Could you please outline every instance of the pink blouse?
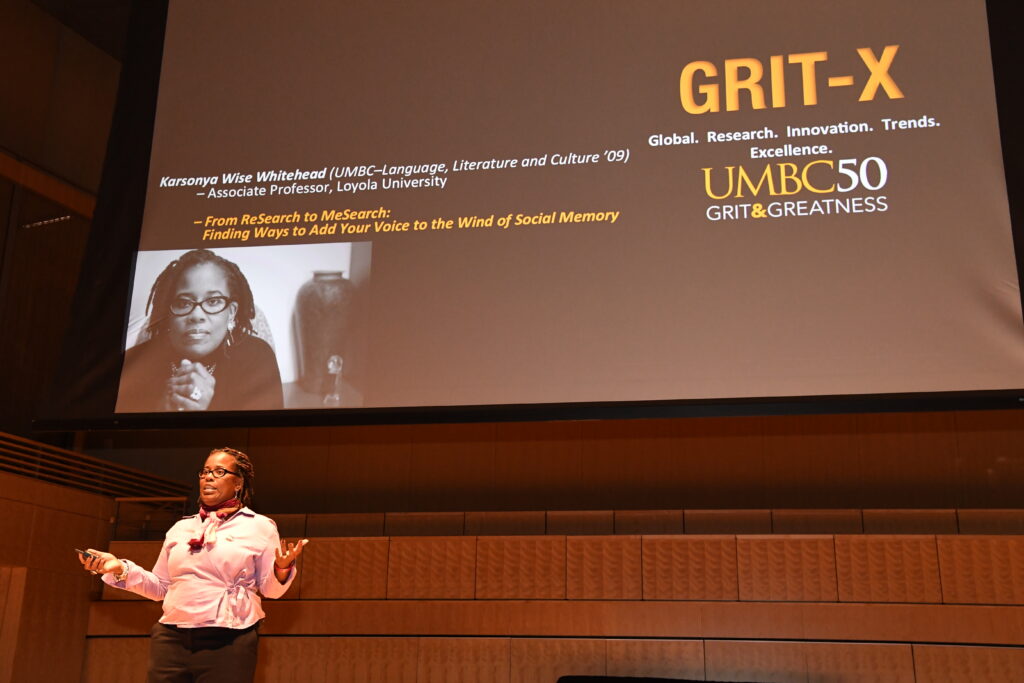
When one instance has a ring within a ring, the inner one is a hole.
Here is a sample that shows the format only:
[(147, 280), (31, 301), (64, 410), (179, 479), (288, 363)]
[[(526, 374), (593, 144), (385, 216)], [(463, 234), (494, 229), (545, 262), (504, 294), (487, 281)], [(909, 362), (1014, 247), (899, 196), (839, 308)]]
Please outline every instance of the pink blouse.
[(198, 515), (183, 518), (168, 531), (159, 557), (151, 572), (127, 560), (122, 560), (128, 572), (124, 582), (115, 581), (113, 573), (103, 575), (103, 581), (112, 586), (130, 591), (153, 600), (163, 600), (163, 615), (159, 621), (185, 628), (206, 627), (247, 628), (266, 616), (261, 607), (261, 596), (278, 599), (287, 591), (297, 572), (293, 565), (283, 585), (274, 575), (275, 550), (281, 546), (274, 521), (245, 507), (217, 527), (214, 543), (206, 542), (198, 552), (190, 548), (188, 540), (198, 538), (203, 526)]

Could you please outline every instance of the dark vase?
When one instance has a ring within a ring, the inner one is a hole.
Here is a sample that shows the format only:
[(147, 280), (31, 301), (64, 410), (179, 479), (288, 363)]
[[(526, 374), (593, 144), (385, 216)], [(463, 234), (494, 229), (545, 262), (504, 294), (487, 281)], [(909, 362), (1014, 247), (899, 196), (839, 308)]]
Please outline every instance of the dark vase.
[[(320, 395), (326, 395), (334, 391), (336, 376), (344, 373), (343, 361), (348, 360), (347, 353), (350, 315), (354, 287), (351, 281), (344, 277), (343, 271), (314, 271), (313, 278), (302, 285), (298, 291), (295, 311), (297, 340), (299, 352), (299, 384), (305, 391)], [(341, 357), (342, 363), (336, 358), (331, 357)]]

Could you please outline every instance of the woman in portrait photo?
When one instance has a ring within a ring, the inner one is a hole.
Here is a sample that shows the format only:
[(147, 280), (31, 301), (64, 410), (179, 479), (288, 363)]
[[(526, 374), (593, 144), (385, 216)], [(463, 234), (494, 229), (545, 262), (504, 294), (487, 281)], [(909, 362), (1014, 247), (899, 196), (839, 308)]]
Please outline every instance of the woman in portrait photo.
[(257, 335), (253, 326), (256, 310), (249, 284), (237, 265), (206, 249), (190, 250), (170, 263), (155, 280), (147, 301), (146, 340), (126, 352), (117, 403), (117, 412), (148, 412), (226, 410), (273, 410), (282, 408), (282, 386), (274, 350)]

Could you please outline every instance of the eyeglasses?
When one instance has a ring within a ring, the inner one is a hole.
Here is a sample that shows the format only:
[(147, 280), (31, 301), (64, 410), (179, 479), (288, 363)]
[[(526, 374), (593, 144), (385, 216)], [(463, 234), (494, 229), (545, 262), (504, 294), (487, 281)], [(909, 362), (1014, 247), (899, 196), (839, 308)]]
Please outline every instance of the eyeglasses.
[(201, 479), (211, 474), (218, 479), (222, 478), (228, 474), (239, 476), (239, 472), (232, 471), (219, 466), (214, 468), (204, 468), (197, 473)]
[(186, 297), (179, 297), (172, 301), (170, 305), (170, 309), (173, 314), (177, 316), (183, 316), (191, 314), (197, 305), (208, 314), (214, 314), (219, 313), (226, 309), (233, 299), (223, 296), (212, 296), (200, 301), (196, 301)]

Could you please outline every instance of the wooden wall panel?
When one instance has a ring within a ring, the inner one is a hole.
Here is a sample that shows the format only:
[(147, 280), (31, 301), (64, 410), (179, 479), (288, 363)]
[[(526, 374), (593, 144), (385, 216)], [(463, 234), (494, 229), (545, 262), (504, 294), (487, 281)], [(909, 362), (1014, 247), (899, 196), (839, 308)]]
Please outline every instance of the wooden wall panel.
[(32, 537), (33, 505), (3, 498), (0, 498), (0, 538), (5, 539), (0, 545), (0, 565), (15, 566), (27, 566)]
[[(411, 470), (413, 425), (367, 425), (362, 426), (333, 427), (328, 431), (329, 459), (324, 477), (334, 493), (331, 508), (323, 512), (377, 512), (410, 510), (407, 504), (408, 495), (412, 489)], [(348, 533), (336, 535), (356, 535)]]
[[(1024, 606), (992, 606), (862, 603), (618, 601), (574, 601), (556, 600), (282, 600), (263, 603), (268, 616), (261, 633), (268, 635), (357, 635), (361, 634), (451, 636), (525, 636), (629, 638), (803, 639), (814, 640), (892, 642), (924, 642), (1024, 646)], [(158, 603), (97, 601), (91, 605), (88, 636), (144, 635), (161, 614)]]
[(705, 642), (706, 675), (708, 680), (723, 681), (756, 681), (766, 683), (808, 683), (806, 656), (800, 642), (715, 641), (710, 640)]
[(149, 637), (134, 637), (132, 638), (91, 638), (86, 641), (86, 651), (81, 683), (136, 683), (145, 680), (149, 657)]
[(567, 537), (566, 542), (566, 591), (568, 599), (636, 600), (642, 598), (641, 541), (640, 536), (599, 536), (595, 537)]
[(684, 526), (686, 534), (701, 534), (705, 535), (728, 534), (772, 534), (772, 523), (771, 510), (689, 510), (684, 511)]
[(957, 511), (959, 534), (1008, 534), (1019, 535), (1024, 534), (1024, 509), (961, 509)]
[(500, 494), (503, 484), (494, 474), (496, 429), (493, 423), (474, 423), (470, 424), (421, 424), (411, 426), (411, 456), (409, 462), (410, 489), (402, 507), (392, 508), (398, 511), (429, 511), (450, 510), (449, 501), (451, 496), (456, 495), (467, 503), (460, 510), (482, 510), (495, 509), (494, 496)]
[[(801, 604), (799, 637), (816, 640), (851, 640), (897, 642), (925, 642), (1006, 644), (1013, 645), (1024, 644), (1024, 609), (1018, 607), (867, 603)], [(770, 637), (763, 632), (756, 637)]]
[(1024, 537), (988, 536), (939, 536), (937, 540), (944, 603), (1024, 604)]
[(54, 484), (5, 472), (0, 472), (0, 501), (5, 499), (80, 515), (92, 517), (106, 521), (112, 516), (114, 509), (113, 500), (107, 497)]
[(614, 513), (610, 510), (596, 510), (574, 511), (551, 510), (546, 512), (546, 533), (557, 535), (606, 535), (614, 533)]
[(111, 500), (105, 497), (65, 488), (30, 478), (0, 472), (0, 536), (4, 541), (0, 546), (0, 565), (32, 567), (63, 571), (76, 574), (82, 570), (73, 551), (75, 547), (104, 547), (109, 537), (109, 520), (113, 507)]
[(566, 595), (566, 540), (565, 536), (511, 537), (478, 537), (477, 543), (476, 599), (564, 599)]
[(863, 509), (864, 532), (868, 534), (954, 534), (958, 533), (957, 511), (953, 509)]
[(736, 539), (740, 600), (833, 601), (838, 599), (834, 546), (832, 537), (806, 536), (775, 536), (769, 537), (741, 536)]
[[(236, 430), (238, 445), (251, 440), (262, 480), (275, 483), (259, 490), (259, 509), (287, 513), (544, 510), (715, 509), (896, 508), (1020, 507), (1019, 487), (1011, 485), (1024, 465), (1018, 432), (1024, 433), (1024, 410), (913, 415), (801, 415), (756, 417), (446, 425), (428, 430), (418, 425)], [(131, 451), (136, 463), (166, 472), (180, 467), (189, 481), (203, 446), (211, 441), (208, 429), (130, 434), (96, 432), (86, 438), (92, 454), (115, 459)], [(195, 445), (189, 457), (168, 451), (166, 440), (186, 441), (185, 431)], [(762, 533), (771, 528), (690, 528), (699, 533)], [(307, 456), (318, 475), (313, 483), (295, 467)], [(319, 454), (327, 451), (326, 465)]]
[[(764, 433), (766, 422), (762, 417), (736, 417), (732, 418), (702, 418), (681, 420), (677, 427), (678, 441), (674, 446), (675, 454), (670, 462), (674, 465), (673, 477), (659, 486), (663, 491), (667, 486), (678, 487), (665, 491), (665, 501), (657, 506), (687, 508), (706, 508), (737, 507), (738, 503), (722, 501), (743, 501), (742, 506), (758, 508), (768, 507), (766, 484), (768, 471), (774, 466), (765, 449)], [(656, 481), (660, 478), (657, 472), (651, 472), (650, 477)]]
[(385, 513), (385, 534), (389, 536), (459, 536), (464, 534), (465, 526), (465, 512), (397, 512), (395, 513)]
[[(856, 422), (860, 481), (856, 482), (858, 507), (871, 508), (899, 507), (918, 508), (951, 508), (956, 506), (956, 496), (949, 484), (957, 479), (957, 447), (956, 414), (951, 412), (925, 413), (881, 413), (856, 415)], [(888, 533), (909, 533), (894, 528)], [(931, 533), (945, 533), (934, 529)]]
[(914, 663), (910, 646), (849, 643), (736, 641), (709, 641), (705, 643), (708, 680), (737, 681), (758, 681), (816, 683), (914, 683)]
[[(680, 425), (671, 421), (642, 419), (633, 421), (618, 420), (600, 421), (588, 421), (581, 423), (581, 435), (583, 476), (593, 481), (585, 495), (591, 502), (581, 505), (550, 506), (585, 510), (616, 508), (657, 507), (683, 507), (677, 501), (687, 494), (681, 487), (681, 460), (684, 456), (678, 443)], [(628, 502), (637, 498), (637, 491), (647, 491), (649, 496), (647, 504), (639, 506)], [(654, 471), (662, 471), (661, 481), (653, 475)], [(593, 503), (602, 499), (609, 501), (601, 506)], [(669, 496), (676, 499), (670, 503), (664, 502)]]
[(4, 86), (10, 100), (18, 104), (0, 107), (0, 145), (20, 157), (30, 159), (33, 167), (44, 168), (76, 185), (96, 192), (118, 84), (119, 66), (116, 60), (30, 2), (6, 2), (0, 10), (0, 58), (11, 67), (4, 70)]
[(772, 517), (772, 532), (776, 534), (814, 534), (861, 533), (863, 529), (861, 510), (857, 509), (833, 510), (824, 509), (806, 510), (779, 509), (771, 511)]
[[(330, 502), (340, 496), (326, 474), (330, 463), (329, 428), (313, 427), (251, 428), (247, 446), (238, 445), (251, 456), (257, 473), (255, 502), (259, 511), (274, 509), (277, 513), (310, 512), (336, 512)], [(272, 490), (275, 503), (272, 507), (264, 507), (266, 498), (261, 487), (261, 482), (275, 482), (266, 488)], [(294, 482), (301, 479), (301, 487), (282, 487), (283, 482)]]
[(564, 675), (606, 675), (606, 643), (602, 640), (574, 639), (514, 639), (511, 644), (511, 674), (510, 679), (512, 683), (551, 683)]
[(914, 662), (911, 645), (897, 645), (845, 643), (821, 643), (809, 642), (803, 644), (808, 674), (808, 683), (915, 683)]
[(32, 525), (32, 541), (27, 566), (39, 569), (57, 569), (69, 572), (83, 572), (73, 548), (91, 547), (95, 548), (105, 546), (109, 537), (109, 525), (107, 521), (88, 516), (38, 506), (33, 510)]
[(7, 615), (5, 611), (8, 603), (8, 591), (15, 591), (14, 584), (14, 575), (17, 570), (23, 574), (25, 570), (21, 567), (20, 571), (13, 567), (0, 565), (0, 634), (2, 634)]
[(400, 683), (417, 680), (418, 639), (413, 637), (382, 638), (378, 637), (329, 637), (325, 638), (261, 637), (259, 645), (259, 661), (256, 683)]
[[(640, 503), (631, 503), (631, 507), (716, 508), (741, 506), (759, 508), (768, 507), (766, 485), (767, 473), (774, 465), (767, 457), (764, 440), (765, 419), (760, 417), (737, 417), (733, 418), (694, 418), (676, 421), (676, 443), (670, 444), (666, 463), (651, 463), (647, 477), (653, 484), (649, 491), (661, 493), (660, 500)], [(643, 492), (637, 492), (633, 499), (643, 501)], [(721, 533), (713, 530), (699, 533)]]
[(45, 123), (49, 118), (50, 97), (53, 77), (59, 62), (59, 24), (37, 7), (29, 3), (6, 2), (0, 5), (0, 26), (4, 27), (0, 44), (0, 57), (6, 65), (23, 65), (19, 68), (4, 68), (5, 91), (25, 102), (20, 107), (7, 104), (0, 108), (0, 145), (20, 155), (37, 158), (43, 155), (46, 128)]
[(510, 679), (511, 644), (508, 638), (420, 638), (416, 683), (508, 683)]
[(7, 683), (14, 681), (13, 677), (24, 608), (26, 587), (28, 582), (28, 569), (24, 567), (0, 567), (0, 602), (2, 606), (0, 613), (0, 682)]
[[(817, 609), (809, 613), (803, 608), (811, 606), (805, 603), (753, 602), (724, 601), (715, 603), (697, 603), (697, 628), (677, 633), (676, 637), (704, 637), (708, 638), (756, 640), (763, 639), (773, 639), (777, 640), (815, 638), (816, 629), (807, 627), (806, 621), (815, 617)], [(820, 604), (814, 604), (814, 608), (821, 608)]]
[(1024, 648), (1010, 648), (920, 645), (914, 645), (913, 649), (916, 675), (916, 683), (1018, 683), (1024, 679)]
[(652, 534), (684, 534), (683, 515), (683, 510), (615, 510), (614, 515), (614, 533), (639, 535)]
[(942, 601), (937, 552), (935, 538), (930, 536), (835, 536), (835, 545), (839, 600), (856, 602), (918, 602), (937, 603)]
[(53, 75), (52, 98), (46, 122), (49, 129), (45, 138), (45, 157), (34, 159), (40, 166), (50, 169), (80, 186), (94, 190), (98, 189), (106, 150), (107, 136), (111, 123), (119, 80), (119, 63), (73, 30), (61, 30), (58, 68)]
[(89, 616), (90, 604), (88, 600), (92, 578), (86, 572), (73, 573), (35, 568), (28, 570), (25, 585), (12, 681), (51, 683), (57, 681), (77, 681), (80, 677), (85, 648), (85, 634)]
[(476, 570), (476, 537), (450, 537), (428, 538), (391, 538), (387, 572), (387, 597), (393, 599), (409, 598), (420, 599), (473, 599)]
[(99, 580), (83, 570), (73, 549), (77, 547), (105, 548), (108, 544), (112, 503), (108, 498), (6, 473), (0, 473), (0, 521), (0, 532), (5, 540), (0, 546), (0, 565), (6, 565), (6, 583), (0, 609), (0, 681), (77, 681), (81, 673), (91, 596), (99, 592)]
[(546, 512), (542, 510), (536, 511), (492, 511), (466, 512), (465, 531), (467, 535), (542, 535), (546, 533)]
[(303, 553), (300, 574), (302, 580), (301, 597), (305, 599), (383, 599), (387, 594), (389, 540), (385, 538), (356, 538), (326, 539), (317, 540)]
[[(558, 508), (591, 508), (576, 492), (580, 488), (566, 483), (586, 480), (589, 469), (585, 467), (583, 459), (582, 422), (499, 423), (495, 429), (495, 448), (492, 462), (488, 463), (488, 474), (502, 485), (492, 492), (492, 498), (484, 510), (520, 510)], [(604, 509), (610, 505), (596, 506)]]
[(957, 468), (958, 498), (954, 507), (967, 508), (1021, 508), (1021, 492), (1024, 488), (1024, 412), (1018, 411), (960, 411), (955, 413), (957, 444)]
[[(516, 647), (519, 680), (544, 680), (543, 666), (528, 662), (529, 657), (555, 656), (557, 671), (600, 675), (601, 644), (604, 648), (605, 675), (699, 679), (718, 680), (796, 681), (847, 683), (1020, 683), (1024, 669), (1024, 648), (854, 643), (688, 640), (569, 640), (570, 648), (552, 647), (553, 640), (494, 638), (273, 638), (261, 638), (258, 681), (416, 681), (420, 683), (503, 683), (511, 679), (512, 647)], [(148, 663), (148, 637), (129, 638), (89, 638), (82, 679), (84, 683), (134, 683), (143, 679)], [(372, 661), (368, 653), (390, 660)]]
[(153, 601), (112, 601), (102, 600), (93, 602), (90, 607), (87, 636), (94, 637), (119, 636), (140, 636), (148, 634), (152, 624), (158, 620), (162, 614), (161, 604)]
[(678, 537), (645, 536), (642, 540), (643, 578), (643, 598), (647, 600), (738, 600), (738, 585), (736, 539), (730, 536)]
[[(174, 480), (194, 487), (194, 491), (198, 494), (198, 482), (197, 473), (212, 448), (229, 445), (250, 453), (251, 430), (243, 428), (218, 428), (198, 430), (177, 429), (151, 432), (143, 430), (123, 430), (114, 434), (106, 433), (94, 437), (91, 433), (79, 435), (85, 440), (78, 443), (87, 455), (108, 459), (114, 462)], [(262, 475), (257, 478), (256, 511), (293, 512), (267, 503), (277, 486), (262, 486), (264, 468), (256, 467)], [(96, 438), (96, 446), (90, 449), (89, 444), (91, 438)]]
[(677, 509), (687, 507), (718, 507), (723, 499), (740, 499), (759, 507), (764, 505), (760, 418), (694, 418), (685, 420), (609, 420), (584, 422), (581, 426), (584, 468), (571, 490), (571, 501), (564, 506), (578, 509), (637, 508)]
[(295, 541), (306, 537), (308, 533), (306, 529), (307, 515), (299, 513), (293, 514), (274, 514), (269, 516), (276, 524), (280, 538), (289, 541)]
[(306, 527), (308, 535), (312, 537), (347, 537), (384, 536), (384, 513), (312, 513), (307, 516)]
[(703, 640), (608, 640), (606, 644), (607, 676), (658, 677), (688, 679), (703, 679), (705, 669)]
[(761, 505), (749, 504), (751, 508), (860, 508), (861, 446), (858, 438), (857, 415), (832, 415), (804, 416), (774, 416), (765, 420), (764, 442), (765, 462), (770, 464), (765, 471), (766, 502)]

